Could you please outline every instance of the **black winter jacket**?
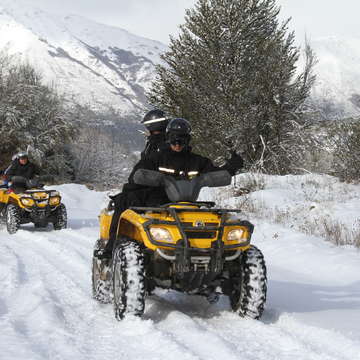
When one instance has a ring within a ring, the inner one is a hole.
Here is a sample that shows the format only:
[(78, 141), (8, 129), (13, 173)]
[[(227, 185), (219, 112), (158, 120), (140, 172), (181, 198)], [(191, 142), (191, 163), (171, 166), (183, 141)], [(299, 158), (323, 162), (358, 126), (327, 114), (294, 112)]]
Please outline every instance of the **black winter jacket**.
[(165, 133), (158, 133), (160, 134), (155, 134), (148, 136), (145, 148), (141, 153), (141, 159), (143, 159), (146, 157), (152, 156), (153, 154), (158, 152), (166, 148), (167, 146), (166, 141), (166, 137)]
[[(142, 159), (136, 166), (137, 169), (145, 169), (159, 171), (170, 175), (187, 177), (193, 175), (215, 171), (224, 169), (213, 165), (210, 159), (191, 152), (191, 148), (187, 148), (178, 153), (174, 151), (168, 146), (167, 148), (152, 155), (152, 156)], [(133, 182), (133, 177), (130, 177), (130, 182)]]
[(35, 165), (29, 161), (24, 165), (20, 164), (19, 160), (17, 159), (12, 162), (12, 163), (7, 169), (4, 174), (9, 178), (13, 176), (21, 176), (26, 178), (27, 179), (31, 179), (37, 174), (37, 170)]
[(141, 153), (141, 159), (134, 167), (128, 179), (128, 183), (124, 184), (123, 188), (122, 190), (126, 192), (129, 191), (140, 190), (145, 187), (134, 183), (132, 179), (135, 173), (139, 168), (139, 164), (145, 159), (151, 157), (160, 152), (168, 147), (168, 145), (166, 142), (166, 138), (165, 133), (158, 133), (160, 134), (150, 135), (147, 139), (146, 143), (145, 148)]

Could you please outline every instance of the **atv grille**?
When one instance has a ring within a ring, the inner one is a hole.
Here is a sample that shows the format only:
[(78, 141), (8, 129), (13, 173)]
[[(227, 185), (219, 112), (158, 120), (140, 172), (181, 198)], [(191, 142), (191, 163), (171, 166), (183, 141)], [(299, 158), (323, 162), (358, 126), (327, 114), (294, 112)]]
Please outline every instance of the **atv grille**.
[(185, 231), (187, 238), (192, 239), (212, 239), (216, 237), (216, 231)]

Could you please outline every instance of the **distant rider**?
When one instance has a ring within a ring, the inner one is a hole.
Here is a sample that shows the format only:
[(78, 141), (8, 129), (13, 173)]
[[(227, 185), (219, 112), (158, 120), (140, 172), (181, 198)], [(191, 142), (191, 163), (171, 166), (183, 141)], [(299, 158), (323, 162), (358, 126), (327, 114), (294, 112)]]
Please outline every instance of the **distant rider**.
[(13, 160), (9, 167), (5, 170), (5, 175), (8, 181), (10, 180), (12, 176), (20, 176), (25, 178), (29, 180), (34, 178), (34, 177), (37, 172), (36, 166), (32, 163), (29, 160), (28, 153), (26, 152), (20, 152), (13, 157)]

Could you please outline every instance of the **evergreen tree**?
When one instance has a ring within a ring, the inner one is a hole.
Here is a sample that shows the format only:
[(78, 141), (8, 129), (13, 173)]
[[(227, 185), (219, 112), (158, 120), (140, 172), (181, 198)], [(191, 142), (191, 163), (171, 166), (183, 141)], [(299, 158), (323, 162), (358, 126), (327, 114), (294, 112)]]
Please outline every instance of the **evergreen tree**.
[(279, 9), (274, 0), (198, 0), (194, 8), (188, 10), (178, 38), (171, 38), (170, 50), (162, 56), (166, 64), (157, 67), (157, 78), (149, 92), (149, 101), (156, 106), (163, 108), (172, 113), (190, 119), (194, 132), (194, 142), (199, 151), (215, 159), (222, 156), (230, 149), (242, 152), (248, 164), (258, 163), (264, 170), (281, 173), (291, 170), (292, 166), (301, 153), (297, 147), (304, 122), (302, 118), (304, 106), (314, 79), (311, 73), (314, 62), (314, 56), (310, 47), (306, 45), (306, 64), (302, 72), (297, 72), (296, 65), (300, 52), (294, 44), (294, 33), (288, 33), (288, 20), (280, 24), (278, 19)]

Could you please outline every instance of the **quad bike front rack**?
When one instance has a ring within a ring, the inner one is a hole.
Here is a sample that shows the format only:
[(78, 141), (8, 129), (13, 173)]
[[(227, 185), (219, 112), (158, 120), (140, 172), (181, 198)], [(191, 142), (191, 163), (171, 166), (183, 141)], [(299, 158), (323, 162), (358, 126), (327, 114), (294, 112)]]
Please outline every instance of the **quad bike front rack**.
[[(182, 273), (189, 272), (191, 268), (191, 256), (195, 254), (210, 255), (209, 271), (216, 273), (221, 273), (223, 266), (225, 260), (233, 259), (234, 256), (224, 257), (224, 252), (231, 250), (235, 251), (239, 248), (239, 244), (229, 245), (225, 245), (222, 239), (225, 227), (230, 226), (243, 226), (248, 228), (250, 236), (247, 241), (241, 244), (242, 247), (249, 246), (254, 227), (250, 222), (245, 220), (227, 222), (227, 214), (232, 213), (238, 213), (243, 212), (239, 209), (231, 209), (211, 208), (212, 202), (197, 202), (193, 203), (186, 203), (186, 207), (169, 207), (171, 205), (180, 205), (178, 204), (167, 204), (161, 207), (130, 207), (131, 210), (142, 213), (147, 212), (157, 212), (169, 214), (174, 220), (169, 221), (152, 218), (142, 224), (143, 228), (152, 244), (159, 246), (164, 247), (164, 243), (155, 240), (150, 232), (151, 225), (168, 225), (177, 226), (182, 237), (175, 244), (166, 243), (166, 247), (173, 248), (175, 253), (171, 257), (163, 256), (169, 260), (175, 260), (175, 268), (177, 272)], [(196, 226), (181, 222), (178, 214), (182, 212), (210, 212), (220, 216), (220, 224), (215, 226), (203, 224)], [(212, 247), (207, 249), (190, 247), (189, 237), (191, 238), (196, 234), (197, 238), (213, 238), (217, 232), (216, 240), (212, 242)], [(199, 206), (204, 206), (207, 208), (195, 208), (187, 207), (192, 205)], [(158, 254), (163, 255), (162, 250)]]

